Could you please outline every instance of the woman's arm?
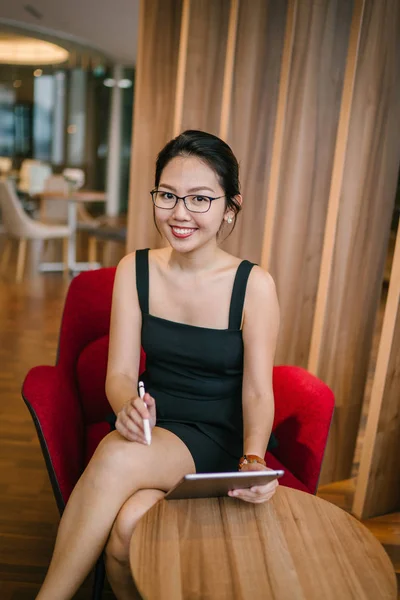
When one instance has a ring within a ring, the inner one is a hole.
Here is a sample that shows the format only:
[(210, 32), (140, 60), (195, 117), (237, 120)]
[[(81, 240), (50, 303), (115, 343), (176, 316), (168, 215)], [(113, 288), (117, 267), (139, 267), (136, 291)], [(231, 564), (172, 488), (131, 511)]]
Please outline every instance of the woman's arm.
[(249, 276), (244, 309), (243, 331), (244, 353), (243, 387), (242, 398), (244, 429), (244, 454), (254, 454), (264, 457), (273, 424), (274, 414), (274, 402), (272, 382), (273, 366), (279, 328), (280, 314), (274, 281), (270, 275), (260, 267), (254, 266)]
[(117, 267), (113, 291), (111, 315), (109, 351), (106, 381), (106, 395), (115, 413), (119, 413), (124, 405), (130, 400), (137, 397), (137, 389), (141, 342), (141, 325), (142, 321), (136, 286), (135, 252), (124, 257)]

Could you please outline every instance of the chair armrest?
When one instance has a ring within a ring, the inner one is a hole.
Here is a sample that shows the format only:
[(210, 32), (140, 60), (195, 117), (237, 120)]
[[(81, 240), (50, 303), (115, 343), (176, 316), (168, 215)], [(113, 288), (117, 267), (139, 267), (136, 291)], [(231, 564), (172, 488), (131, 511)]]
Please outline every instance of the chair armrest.
[(324, 453), (334, 408), (334, 394), (326, 384), (304, 369), (292, 366), (280, 366), (274, 368), (273, 377), (273, 383), (275, 402), (275, 414), (273, 430), (278, 442), (278, 447), (272, 450), (273, 455), (290, 470), (292, 474), (305, 484), (311, 493), (315, 493), (317, 486)]
[(84, 428), (81, 408), (75, 384), (59, 366), (39, 366), (29, 370), (22, 387), (22, 396), (30, 412), (34, 422), (59, 510), (62, 512), (72, 490), (82, 473), (84, 462)]

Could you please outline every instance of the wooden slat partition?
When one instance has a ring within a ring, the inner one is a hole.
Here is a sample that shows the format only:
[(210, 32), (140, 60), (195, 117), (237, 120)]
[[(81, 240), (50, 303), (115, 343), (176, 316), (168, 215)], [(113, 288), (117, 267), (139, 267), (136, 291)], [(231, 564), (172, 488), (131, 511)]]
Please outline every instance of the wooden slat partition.
[(231, 104), (232, 83), (233, 83), (234, 64), (236, 44), (237, 35), (239, 0), (231, 0), (226, 55), (223, 84), (220, 123), (219, 137), (224, 140), (227, 138), (229, 124)]
[[(271, 247), (268, 262), (268, 268), (276, 282), (281, 311), (281, 325), (275, 362), (295, 364), (306, 367), (309, 351), (320, 267), (324, 226), (326, 218), (345, 69), (352, 12), (352, 3), (323, 1), (298, 2), (289, 84), (287, 92), (285, 126), (279, 155), (273, 157), (279, 167), (279, 180), (272, 196), (267, 199), (274, 204), (267, 215), (268, 234), (264, 232), (266, 245)], [(335, 77), (329, 77), (328, 73), (335, 73)]]
[(355, 0), (353, 15), (350, 32), (350, 36), (340, 113), (337, 137), (330, 189), (320, 271), (310, 351), (308, 359), (308, 370), (317, 375), (319, 365), (330, 282), (339, 210), (340, 196), (341, 194), (345, 161), (356, 72), (365, 0)]
[(363, 519), (400, 510), (400, 470), (399, 466), (400, 448), (400, 227), (399, 225), (392, 267), (389, 288), (372, 391), (362, 452), (352, 511), (357, 517)]
[(360, 419), (373, 335), (375, 318), (379, 304), (400, 159), (400, 80), (399, 76), (400, 66), (399, 40), (400, 6), (396, 0), (385, 2), (366, 2), (365, 5), (344, 170), (325, 320), (317, 374), (332, 387), (336, 397), (336, 407), (320, 479), (321, 484), (350, 477)]
[(179, 42), (179, 49), (176, 86), (175, 105), (174, 113), (173, 136), (175, 137), (180, 133), (182, 126), (182, 120), (184, 96), (186, 66), (188, 43), (190, 12), (190, 6), (191, 0), (183, 0), (182, 10), (181, 27)]
[(240, 176), (243, 198), (243, 210), (239, 217), (235, 230), (223, 245), (223, 249), (259, 263), (262, 243), (264, 216), (266, 204), (265, 190), (268, 181), (272, 149), (279, 84), (287, 8), (287, 1), (277, 2), (273, 0), (240, 0), (239, 8), (235, 57), (229, 126), (226, 139), (235, 152), (240, 164)]
[(136, 75), (136, 91), (133, 128), (128, 225), (128, 240), (127, 244), (129, 249), (163, 245), (163, 241), (155, 229), (153, 222), (153, 210), (149, 191), (154, 187), (154, 165), (157, 154), (164, 144), (172, 137), (176, 87), (179, 41), (181, 26), (182, 0), (142, 0), (139, 13), (139, 42)]
[(218, 135), (220, 130), (220, 121), (228, 35), (228, 28), (231, 0), (191, 0), (186, 62), (184, 98), (181, 129), (200, 129)]
[(284, 136), (288, 94), (293, 47), (297, 10), (298, 0), (289, 0), (287, 10), (286, 23), (279, 89), (273, 146), (267, 193), (267, 205), (264, 226), (262, 251), (261, 252), (261, 266), (268, 271), (270, 261), (277, 203), (281, 169), (282, 157), (282, 151)]

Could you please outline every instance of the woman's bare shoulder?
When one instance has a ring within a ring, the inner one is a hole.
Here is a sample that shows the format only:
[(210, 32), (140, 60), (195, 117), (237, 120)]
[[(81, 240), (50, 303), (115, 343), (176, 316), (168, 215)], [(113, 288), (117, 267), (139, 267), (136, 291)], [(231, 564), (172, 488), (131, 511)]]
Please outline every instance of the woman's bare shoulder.
[(250, 273), (247, 285), (246, 292), (245, 304), (244, 308), (246, 313), (256, 315), (261, 309), (261, 312), (265, 311), (266, 306), (267, 307), (279, 313), (279, 304), (277, 296), (276, 286), (273, 278), (271, 274), (263, 268), (257, 265), (254, 265)]
[(264, 299), (271, 296), (276, 294), (276, 288), (274, 280), (271, 274), (266, 270), (258, 265), (254, 265), (250, 273), (248, 285), (248, 289), (251, 294), (256, 297), (260, 299)]
[(136, 255), (135, 251), (125, 255), (119, 262), (117, 267), (116, 274), (117, 276), (122, 275), (129, 273), (135, 273), (136, 269), (135, 261)]

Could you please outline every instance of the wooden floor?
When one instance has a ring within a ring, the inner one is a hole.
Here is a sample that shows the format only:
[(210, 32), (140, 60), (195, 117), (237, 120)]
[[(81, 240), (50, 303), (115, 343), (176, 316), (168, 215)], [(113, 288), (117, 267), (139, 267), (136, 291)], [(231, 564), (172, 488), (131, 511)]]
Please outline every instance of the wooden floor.
[[(57, 274), (36, 275), (32, 269), (32, 264), (27, 267), (27, 276), (22, 284), (16, 285), (13, 280), (14, 266), (12, 262), (5, 276), (0, 279), (0, 600), (33, 600), (45, 575), (54, 543), (59, 517), (34, 427), (20, 394), (23, 379), (29, 369), (37, 364), (54, 364), (64, 297), (69, 283)], [(400, 574), (400, 513), (370, 520), (365, 523), (382, 543), (394, 563), (396, 571)], [(354, 479), (321, 488), (318, 495), (346, 510), (350, 510), (354, 487)], [(77, 600), (91, 598), (89, 580), (76, 596)], [(108, 589), (103, 598), (114, 598)], [(3, 242), (0, 235), (0, 257)], [(359, 445), (363, 442), (360, 436)]]

